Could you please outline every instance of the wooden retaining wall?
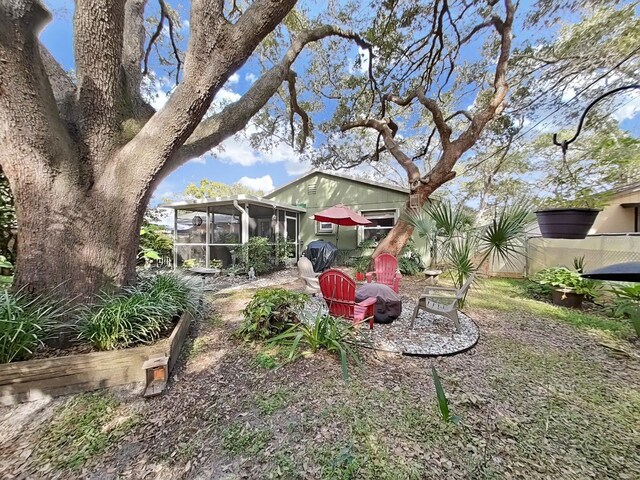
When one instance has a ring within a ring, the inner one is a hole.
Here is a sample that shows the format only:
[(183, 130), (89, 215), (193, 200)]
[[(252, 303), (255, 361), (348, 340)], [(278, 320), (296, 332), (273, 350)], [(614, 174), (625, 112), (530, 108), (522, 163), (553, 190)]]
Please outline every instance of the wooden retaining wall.
[(162, 339), (156, 344), (125, 349), (32, 360), (5, 364), (0, 364), (0, 405), (9, 405), (62, 395), (84, 392), (97, 389), (147, 381), (142, 365), (148, 359), (163, 356), (169, 356), (169, 373), (174, 367), (189, 329), (192, 318), (190, 314), (183, 314), (169, 338)]

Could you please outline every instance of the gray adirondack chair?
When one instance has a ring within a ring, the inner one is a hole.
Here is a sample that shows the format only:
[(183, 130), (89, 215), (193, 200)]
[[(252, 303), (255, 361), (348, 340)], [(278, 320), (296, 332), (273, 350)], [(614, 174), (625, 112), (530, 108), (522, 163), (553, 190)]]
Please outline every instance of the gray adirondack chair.
[(458, 309), (459, 301), (464, 298), (474, 279), (474, 275), (471, 275), (462, 286), (458, 289), (448, 287), (428, 286), (418, 300), (411, 319), (410, 327), (414, 329), (414, 324), (419, 310), (422, 310), (449, 318), (454, 322), (456, 329), (456, 333), (460, 333), (460, 324), (458, 314)]
[(301, 257), (297, 263), (300, 278), (302, 278), (305, 283), (305, 292), (307, 293), (314, 294), (320, 292), (320, 286), (318, 280), (318, 275), (314, 272), (312, 263), (309, 259), (305, 257)]

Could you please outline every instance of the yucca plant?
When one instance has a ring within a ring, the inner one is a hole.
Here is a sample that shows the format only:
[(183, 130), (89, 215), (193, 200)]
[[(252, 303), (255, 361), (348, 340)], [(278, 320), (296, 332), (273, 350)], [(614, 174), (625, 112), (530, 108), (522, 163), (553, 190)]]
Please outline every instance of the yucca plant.
[(33, 355), (37, 347), (42, 346), (46, 340), (53, 337), (57, 328), (62, 325), (63, 316), (67, 313), (66, 304), (56, 300), (52, 297), (42, 296), (29, 296), (24, 289), (14, 293), (5, 290), (0, 293), (0, 363), (6, 363), (17, 360), (26, 360)]
[(460, 422), (460, 417), (451, 413), (449, 406), (449, 403), (444, 390), (442, 386), (440, 378), (435, 367), (436, 366), (432, 366), (432, 376), (434, 383), (437, 398), (438, 402), (438, 407), (442, 416), (443, 420), (447, 423), (451, 422), (456, 424)]
[(348, 358), (352, 359), (359, 363), (359, 355), (352, 343), (354, 335), (354, 325), (340, 318), (336, 318), (324, 313), (319, 312), (314, 316), (292, 326), (281, 334), (271, 339), (269, 343), (289, 346), (289, 359), (292, 360), (308, 352), (314, 353), (322, 349), (340, 356), (343, 378), (348, 381)]

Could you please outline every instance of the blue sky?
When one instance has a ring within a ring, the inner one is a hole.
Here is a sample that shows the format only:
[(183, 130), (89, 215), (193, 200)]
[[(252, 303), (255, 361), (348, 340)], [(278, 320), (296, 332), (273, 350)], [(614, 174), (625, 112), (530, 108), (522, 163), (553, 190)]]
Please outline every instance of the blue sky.
[[(172, 173), (159, 185), (152, 203), (156, 203), (165, 196), (177, 197), (188, 184), (206, 178), (231, 184), (239, 182), (251, 187), (266, 190), (283, 184), (309, 170), (311, 166), (303, 162), (290, 146), (283, 142), (277, 143), (270, 152), (255, 150), (246, 139), (239, 135), (226, 141), (215, 152), (189, 162)], [(41, 35), (41, 39), (64, 68), (71, 70), (74, 66), (73, 55), (72, 30), (73, 0), (45, 0), (47, 5), (53, 13), (53, 21), (49, 23)], [(214, 104), (222, 104), (236, 99), (248, 89), (259, 73), (260, 68), (252, 58), (241, 69), (232, 76), (216, 98)], [(159, 108), (167, 98), (167, 94), (174, 85), (171, 72), (162, 67), (152, 55), (151, 68), (156, 74), (159, 81), (155, 89), (155, 97), (152, 102)], [(619, 113), (622, 127), (637, 133), (640, 129), (637, 112), (640, 108), (640, 94)], [(189, 19), (188, 4), (176, 4), (183, 22), (182, 30), (183, 36), (188, 37)], [(554, 120), (550, 120), (541, 125), (541, 129), (547, 128), (555, 132)], [(154, 3), (150, 1), (148, 9), (158, 8)], [(186, 51), (186, 38), (181, 43), (181, 48)], [(316, 145), (322, 140), (323, 136), (317, 136)], [(354, 49), (354, 60), (358, 52)]]

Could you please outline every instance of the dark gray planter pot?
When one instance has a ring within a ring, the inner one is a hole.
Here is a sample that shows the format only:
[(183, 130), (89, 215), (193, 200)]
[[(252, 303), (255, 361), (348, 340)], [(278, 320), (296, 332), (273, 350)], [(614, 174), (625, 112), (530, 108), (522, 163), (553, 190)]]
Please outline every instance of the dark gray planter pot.
[(569, 308), (582, 309), (582, 303), (584, 299), (585, 294), (579, 294), (574, 291), (570, 289), (553, 289), (552, 292), (552, 302), (553, 304)]
[(588, 208), (554, 208), (535, 211), (542, 237), (547, 238), (576, 239), (584, 239), (592, 226), (600, 210)]

